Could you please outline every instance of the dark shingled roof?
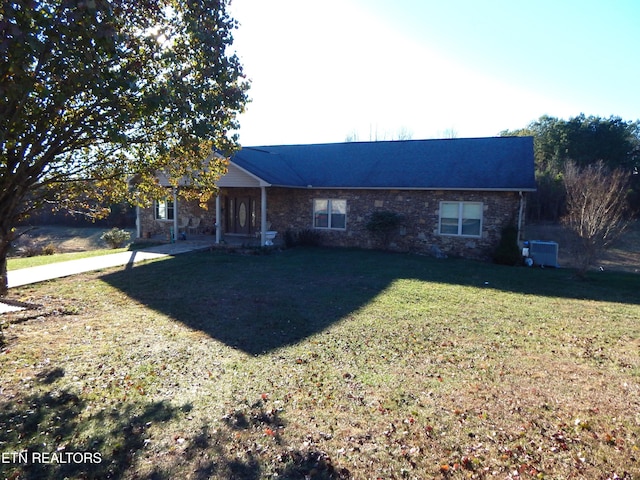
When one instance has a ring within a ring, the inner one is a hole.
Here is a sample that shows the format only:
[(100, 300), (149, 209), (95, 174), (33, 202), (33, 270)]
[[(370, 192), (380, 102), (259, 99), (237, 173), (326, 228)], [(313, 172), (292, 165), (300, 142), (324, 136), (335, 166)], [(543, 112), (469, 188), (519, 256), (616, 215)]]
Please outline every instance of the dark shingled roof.
[(535, 190), (533, 142), (532, 137), (493, 137), (487, 138), (393, 141), (251, 147), (245, 147), (231, 158), (232, 162), (274, 186), (301, 188), (352, 188), (482, 190)]

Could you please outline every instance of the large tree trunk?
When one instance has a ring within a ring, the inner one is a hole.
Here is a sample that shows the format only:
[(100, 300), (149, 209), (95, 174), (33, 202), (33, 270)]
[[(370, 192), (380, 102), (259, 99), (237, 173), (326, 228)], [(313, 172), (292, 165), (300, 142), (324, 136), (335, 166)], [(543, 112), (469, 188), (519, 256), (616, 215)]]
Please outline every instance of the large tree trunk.
[(7, 257), (11, 246), (12, 238), (12, 234), (11, 230), (6, 231), (3, 225), (0, 229), (0, 297), (4, 297), (8, 292), (7, 263)]
[(21, 184), (16, 184), (5, 190), (6, 182), (3, 177), (3, 185), (0, 191), (0, 297), (5, 297), (8, 291), (7, 266), (7, 259), (12, 243), (15, 239), (15, 227), (22, 216), (21, 206), (28, 187), (25, 187)]

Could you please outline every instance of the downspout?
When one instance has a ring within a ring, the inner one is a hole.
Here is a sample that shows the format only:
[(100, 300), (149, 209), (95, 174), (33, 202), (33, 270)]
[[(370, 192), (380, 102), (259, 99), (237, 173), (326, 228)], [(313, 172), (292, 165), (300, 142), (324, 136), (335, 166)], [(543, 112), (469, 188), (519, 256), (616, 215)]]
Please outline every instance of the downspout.
[(519, 212), (518, 216), (517, 235), (518, 242), (521, 242), (522, 225), (523, 221), (524, 203), (524, 196), (522, 191), (519, 191)]
[(267, 227), (266, 225), (267, 221), (267, 202), (266, 187), (261, 185), (261, 242), (260, 240), (261, 246), (264, 246), (266, 242), (266, 235)]

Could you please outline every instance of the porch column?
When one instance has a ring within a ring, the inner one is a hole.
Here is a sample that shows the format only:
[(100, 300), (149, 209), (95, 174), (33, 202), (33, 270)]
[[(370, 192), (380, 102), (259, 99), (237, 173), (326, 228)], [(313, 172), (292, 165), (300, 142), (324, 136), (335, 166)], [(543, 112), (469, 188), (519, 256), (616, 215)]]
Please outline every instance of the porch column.
[(173, 205), (174, 209), (173, 230), (173, 238), (171, 238), (171, 242), (174, 243), (173, 242), (177, 241), (178, 235), (178, 213), (177, 192), (177, 188), (173, 187)]
[(267, 220), (267, 202), (266, 187), (261, 185), (261, 240), (260, 242), (261, 246), (264, 246), (266, 242)]
[(220, 191), (216, 196), (215, 210), (216, 212), (215, 235), (216, 238), (215, 243), (220, 245), (221, 239), (221, 210)]
[(141, 221), (140, 205), (139, 207), (137, 204), (136, 209), (136, 238), (142, 238)]

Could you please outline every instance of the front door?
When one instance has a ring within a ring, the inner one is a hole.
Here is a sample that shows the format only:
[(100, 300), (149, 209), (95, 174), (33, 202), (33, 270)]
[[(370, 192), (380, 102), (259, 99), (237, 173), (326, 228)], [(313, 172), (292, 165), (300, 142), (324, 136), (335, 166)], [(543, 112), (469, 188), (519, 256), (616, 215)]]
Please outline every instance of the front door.
[(256, 204), (255, 199), (248, 197), (227, 197), (226, 216), (227, 232), (237, 234), (250, 235), (255, 231), (256, 210), (255, 212)]

